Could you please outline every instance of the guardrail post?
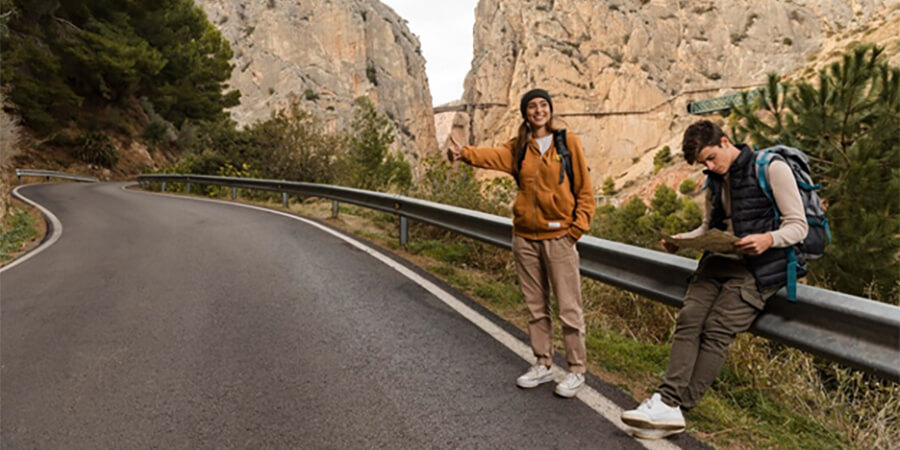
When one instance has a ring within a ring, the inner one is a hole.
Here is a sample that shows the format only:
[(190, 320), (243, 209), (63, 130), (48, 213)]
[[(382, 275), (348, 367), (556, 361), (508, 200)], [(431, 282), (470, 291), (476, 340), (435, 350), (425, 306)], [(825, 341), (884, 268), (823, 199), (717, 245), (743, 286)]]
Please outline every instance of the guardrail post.
[(17, 185), (20, 185), (21, 183), (21, 175), (17, 173)]
[(161, 192), (166, 192), (166, 181), (163, 181), (161, 187)]
[(45, 179), (46, 182), (49, 182), (50, 180), (50, 176), (46, 176)]
[(288, 208), (289, 205), (287, 192), (282, 192), (282, 203), (284, 208)]
[(186, 184), (186, 194), (190, 194), (191, 192), (191, 184), (192, 183), (188, 182)]
[(339, 202), (333, 199), (332, 204), (332, 215), (331, 217), (335, 219), (338, 218), (339, 212)]
[(406, 248), (408, 241), (408, 219), (404, 216), (400, 216), (400, 245)]
[(237, 196), (237, 189), (236, 187), (232, 187), (232, 200), (236, 200)]

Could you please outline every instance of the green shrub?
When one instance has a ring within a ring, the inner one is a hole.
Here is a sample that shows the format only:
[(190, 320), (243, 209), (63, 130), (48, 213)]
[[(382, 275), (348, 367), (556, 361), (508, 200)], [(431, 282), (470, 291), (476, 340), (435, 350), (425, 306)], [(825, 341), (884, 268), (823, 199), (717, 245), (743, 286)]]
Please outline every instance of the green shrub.
[(496, 215), (507, 216), (511, 214), (510, 206), (517, 193), (517, 188), (512, 177), (506, 176), (495, 178), (483, 183), (478, 180), (475, 169), (470, 166), (462, 164), (451, 164), (441, 155), (434, 155), (427, 158), (420, 163), (424, 173), (411, 192), (412, 196), (459, 207), (481, 211)]
[(168, 130), (166, 123), (162, 121), (157, 120), (149, 122), (144, 130), (143, 137), (152, 143), (157, 144), (161, 143), (165, 141)]
[(691, 194), (695, 191), (697, 184), (695, 180), (691, 178), (685, 178), (679, 186), (679, 190), (682, 194), (687, 195)]
[(111, 138), (102, 132), (96, 131), (91, 131), (83, 135), (80, 145), (75, 149), (74, 156), (84, 162), (110, 168), (114, 167), (118, 161), (119, 155)]
[(194, 124), (191, 121), (187, 120), (183, 122), (175, 140), (175, 147), (184, 152), (197, 150), (201, 142), (201, 132), (200, 127)]
[(671, 153), (668, 144), (659, 151), (654, 155), (653, 163), (654, 165), (654, 173), (656, 173), (671, 162)]
[(614, 179), (609, 175), (604, 181), (602, 190), (603, 194), (607, 196), (611, 196), (616, 193)]
[(378, 85), (377, 78), (377, 74), (375, 66), (371, 63), (368, 63), (366, 69), (366, 76), (367, 78), (370, 82), (371, 83), (376, 86)]
[(341, 176), (345, 185), (370, 190), (385, 190), (396, 189), (402, 192), (409, 188), (412, 181), (412, 170), (410, 165), (401, 154), (389, 150), (395, 139), (393, 125), (385, 115), (377, 111), (369, 97), (358, 97), (355, 102), (354, 118), (351, 127), (352, 132), (347, 155), (340, 167)]
[(311, 89), (308, 88), (304, 90), (304, 97), (306, 100), (313, 101), (313, 102), (317, 101), (320, 97), (316, 92)]
[[(697, 204), (686, 198), (679, 200), (674, 190), (662, 184), (655, 192), (649, 207), (638, 197), (634, 196), (619, 208), (609, 205), (598, 207), (591, 225), (591, 234), (618, 242), (650, 248), (657, 248), (659, 237), (655, 230), (659, 230), (671, 234), (688, 231), (697, 227), (702, 221), (702, 212)], [(693, 253), (682, 250), (682, 254), (693, 257)]]

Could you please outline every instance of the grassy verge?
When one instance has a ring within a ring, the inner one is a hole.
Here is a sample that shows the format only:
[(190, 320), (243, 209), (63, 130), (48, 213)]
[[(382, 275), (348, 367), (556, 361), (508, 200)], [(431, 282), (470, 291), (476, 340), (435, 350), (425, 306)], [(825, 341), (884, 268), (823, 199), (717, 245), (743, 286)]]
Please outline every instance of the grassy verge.
[[(687, 414), (689, 432), (717, 448), (849, 449), (891, 448), (900, 438), (900, 387), (813, 357), (797, 350), (744, 333), (735, 341), (722, 372), (701, 403)], [(291, 211), (304, 216), (317, 218), (390, 249), (464, 292), (496, 314), (523, 330), (527, 327), (528, 316), (515, 281), (514, 265), (508, 252), (424, 225), (412, 224), (409, 246), (400, 248), (397, 237), (398, 221), (394, 216), (342, 204), (339, 219), (331, 219), (331, 202), (311, 201), (291, 205)], [(638, 400), (646, 398), (658, 385), (668, 362), (668, 347), (677, 311), (627, 292), (587, 279), (583, 280), (589, 370), (602, 379), (621, 388)], [(558, 334), (554, 345), (562, 351), (562, 339)], [(269, 207), (280, 207), (280, 203), (268, 202)]]
[(24, 207), (17, 206), (13, 203), (10, 207), (4, 219), (0, 224), (0, 266), (4, 265), (13, 259), (20, 253), (28, 249), (29, 245), (35, 242), (41, 234), (42, 226), (42, 222), (38, 216)]

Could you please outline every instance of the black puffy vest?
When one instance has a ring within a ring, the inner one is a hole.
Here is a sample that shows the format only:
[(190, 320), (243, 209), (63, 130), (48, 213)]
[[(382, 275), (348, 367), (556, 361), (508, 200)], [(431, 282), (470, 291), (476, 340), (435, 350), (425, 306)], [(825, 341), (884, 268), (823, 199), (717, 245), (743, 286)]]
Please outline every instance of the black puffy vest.
[[(774, 206), (759, 186), (755, 170), (756, 154), (744, 144), (738, 144), (741, 153), (729, 169), (730, 182), (731, 218), (735, 236), (742, 237), (753, 234), (770, 232), (779, 229), (779, 224), (776, 220)], [(787, 280), (788, 248), (770, 248), (760, 255), (744, 255), (744, 260), (756, 280), (757, 287), (761, 290), (785, 285)], [(721, 200), (724, 177), (710, 171), (706, 171), (712, 196), (713, 209), (711, 213), (710, 227), (722, 230), (726, 230), (725, 220), (727, 216)], [(804, 261), (798, 261), (797, 272), (798, 279), (808, 273)]]

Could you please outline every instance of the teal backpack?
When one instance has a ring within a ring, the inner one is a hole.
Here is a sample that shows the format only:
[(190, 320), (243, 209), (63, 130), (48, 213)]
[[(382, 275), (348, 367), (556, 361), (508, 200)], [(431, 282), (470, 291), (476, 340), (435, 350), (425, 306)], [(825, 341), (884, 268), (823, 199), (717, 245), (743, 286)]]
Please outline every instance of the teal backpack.
[(791, 169), (798, 186), (803, 203), (809, 230), (807, 236), (799, 243), (788, 249), (788, 274), (787, 285), (788, 297), (790, 301), (796, 301), (797, 269), (798, 264), (804, 264), (808, 261), (818, 259), (824, 255), (826, 245), (832, 241), (832, 236), (828, 220), (825, 214), (825, 208), (818, 194), (821, 186), (813, 182), (810, 173), (808, 158), (803, 152), (798, 149), (782, 145), (777, 145), (757, 152), (755, 169), (759, 186), (772, 203), (775, 211), (776, 223), (780, 222), (781, 215), (775, 202), (770, 183), (767, 178), (767, 167), (773, 160), (781, 160), (787, 163)]

